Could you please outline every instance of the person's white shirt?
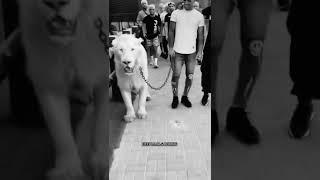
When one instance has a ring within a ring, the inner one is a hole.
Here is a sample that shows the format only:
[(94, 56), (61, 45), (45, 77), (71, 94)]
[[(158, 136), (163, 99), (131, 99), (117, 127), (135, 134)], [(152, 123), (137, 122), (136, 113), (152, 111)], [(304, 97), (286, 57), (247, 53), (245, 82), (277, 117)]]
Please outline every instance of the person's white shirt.
[(162, 27), (161, 35), (164, 36), (166, 36), (166, 30), (164, 26), (165, 23), (164, 22), (165, 17), (167, 14), (166, 10), (165, 12), (164, 10), (160, 15), (160, 17), (162, 25), (161, 27)]
[(164, 20), (167, 13), (166, 11), (162, 11), (164, 12), (160, 13), (160, 18), (162, 22), (163, 24), (164, 22)]
[(177, 10), (172, 13), (170, 21), (172, 21), (176, 23), (175, 36), (175, 38), (173, 50), (178, 53), (181, 54), (191, 54), (196, 52), (197, 38), (197, 31), (199, 27), (204, 27), (204, 18), (202, 14), (198, 11), (194, 9), (188, 11), (184, 9), (182, 10)]

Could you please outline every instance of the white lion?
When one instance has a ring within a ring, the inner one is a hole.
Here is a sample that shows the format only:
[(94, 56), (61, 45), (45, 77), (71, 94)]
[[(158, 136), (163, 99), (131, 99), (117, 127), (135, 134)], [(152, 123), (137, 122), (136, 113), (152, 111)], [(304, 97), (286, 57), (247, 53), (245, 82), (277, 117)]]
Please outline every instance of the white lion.
[[(32, 81), (38, 98), (41, 105), (48, 128), (53, 139), (54, 146), (56, 151), (55, 166), (49, 174), (49, 179), (82, 179), (89, 174), (100, 180), (104, 179), (109, 166), (108, 157), (108, 123), (106, 118), (108, 117), (108, 79), (106, 78), (108, 66), (107, 54), (104, 49), (105, 48), (99, 37), (99, 30), (95, 25), (96, 19), (101, 18), (104, 22), (107, 22), (108, 5), (106, 0), (19, 0), (20, 26), (22, 34), (22, 41), (26, 50), (27, 60), (27, 72), (29, 77)], [(91, 145), (86, 152), (80, 152), (79, 143), (77, 138), (83, 134), (77, 133), (74, 135), (71, 123), (71, 118), (84, 121), (91, 119), (88, 128), (90, 142), (86, 142)], [(87, 173), (85, 167), (91, 170)], [(73, 103), (75, 99), (79, 103)]]
[(141, 119), (145, 119), (147, 115), (146, 108), (146, 99), (149, 94), (148, 87), (146, 83), (143, 79), (140, 73), (140, 67), (146, 80), (148, 79), (147, 56), (146, 52), (144, 48), (141, 43), (144, 40), (135, 38), (134, 35), (123, 34), (116, 37), (112, 42), (112, 53), (114, 54), (115, 68), (117, 78), (119, 87), (127, 110), (124, 120), (128, 122), (132, 121), (136, 118), (136, 114), (134, 109), (132, 100), (131, 95), (132, 92), (139, 94), (139, 100), (138, 104), (137, 117)]

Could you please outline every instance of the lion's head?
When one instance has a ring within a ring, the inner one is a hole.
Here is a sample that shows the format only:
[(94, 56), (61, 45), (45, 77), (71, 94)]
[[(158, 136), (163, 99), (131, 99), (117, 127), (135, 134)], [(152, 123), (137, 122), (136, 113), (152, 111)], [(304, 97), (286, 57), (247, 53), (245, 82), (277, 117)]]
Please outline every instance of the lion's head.
[(122, 34), (114, 39), (112, 42), (113, 50), (113, 52), (115, 56), (115, 62), (118, 67), (123, 70), (125, 74), (129, 75), (133, 74), (136, 67), (139, 63), (139, 61), (141, 57), (143, 48), (141, 44), (142, 40), (141, 38), (137, 38), (133, 35), (126, 34)]
[(78, 21), (83, 21), (83, 19), (88, 19), (91, 15), (95, 13), (93, 9), (96, 11), (102, 11), (97, 9), (97, 4), (102, 3), (107, 0), (20, 0), (19, 3), (21, 16), (22, 23), (23, 25), (32, 26), (36, 32), (41, 33), (38, 35), (43, 35), (49, 38), (53, 42), (60, 44), (67, 44), (71, 42), (75, 38), (78, 31), (80, 22)]

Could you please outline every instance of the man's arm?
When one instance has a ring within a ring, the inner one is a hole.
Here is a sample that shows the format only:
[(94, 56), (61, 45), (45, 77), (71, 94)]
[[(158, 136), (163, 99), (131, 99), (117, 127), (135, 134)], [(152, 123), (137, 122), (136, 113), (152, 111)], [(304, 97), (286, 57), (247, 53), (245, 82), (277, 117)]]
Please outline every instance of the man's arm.
[(197, 44), (198, 42), (197, 47), (197, 53), (196, 60), (199, 62), (201, 62), (203, 57), (203, 53), (204, 39), (204, 26), (200, 26), (199, 28), (198, 26), (198, 31)]
[(147, 33), (146, 26), (146, 24), (144, 23), (142, 23), (142, 29), (144, 38), (145, 37)]
[(168, 36), (169, 42), (169, 48), (172, 49), (174, 45), (175, 37), (176, 22), (172, 21), (170, 22), (169, 31), (169, 38)]
[(164, 32), (166, 39), (168, 39), (168, 30), (169, 32), (168, 26), (168, 22), (165, 22), (164, 26), (164, 30), (165, 34)]
[(142, 20), (143, 20), (141, 15), (140, 12), (139, 12), (137, 16), (137, 19), (136, 20), (139, 27), (143, 26), (142, 25)]
[(158, 20), (159, 23), (157, 28), (159, 29), (157, 29), (159, 33), (158, 36), (160, 39), (160, 41), (162, 41), (161, 37), (162, 35), (162, 31), (163, 27), (162, 22), (160, 16)]
[(197, 35), (198, 33), (197, 38), (197, 59), (200, 60), (202, 59), (202, 55), (204, 44), (204, 26), (200, 26), (199, 28), (198, 26)]

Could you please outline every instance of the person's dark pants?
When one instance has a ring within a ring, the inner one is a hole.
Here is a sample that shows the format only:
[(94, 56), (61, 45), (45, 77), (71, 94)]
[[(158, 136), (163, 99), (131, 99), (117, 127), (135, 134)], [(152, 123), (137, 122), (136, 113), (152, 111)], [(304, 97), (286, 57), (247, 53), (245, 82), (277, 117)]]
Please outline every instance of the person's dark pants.
[(318, 56), (319, 45), (317, 45), (318, 39), (319, 28), (313, 22), (305, 21), (303, 20), (311, 17), (312, 13), (302, 11), (309, 7), (304, 5), (302, 1), (296, 0), (292, 0), (288, 16), (287, 23), (287, 27), (291, 38), (290, 51), (290, 77), (293, 83), (293, 87), (291, 91), (291, 94), (302, 97), (310, 97), (313, 99), (320, 99), (320, 64)]
[(286, 7), (290, 5), (290, 0), (278, 0), (278, 5), (281, 7)]
[(207, 93), (211, 93), (211, 62), (211, 56), (210, 49), (206, 50), (204, 50), (203, 58), (201, 66), (201, 73), (202, 71), (201, 81), (202, 91), (207, 94)]
[(162, 37), (162, 42), (160, 47), (161, 47), (162, 52), (166, 55), (168, 55), (168, 40), (167, 42), (166, 37)]
[(291, 91), (292, 94), (299, 97), (309, 97), (313, 99), (320, 99), (320, 65), (319, 58), (315, 57), (315, 52), (318, 52), (316, 48), (309, 44), (309, 39), (304, 39), (304, 37), (298, 38), (293, 37), (291, 40), (290, 51), (290, 76), (293, 83), (293, 87)]

